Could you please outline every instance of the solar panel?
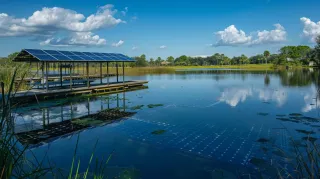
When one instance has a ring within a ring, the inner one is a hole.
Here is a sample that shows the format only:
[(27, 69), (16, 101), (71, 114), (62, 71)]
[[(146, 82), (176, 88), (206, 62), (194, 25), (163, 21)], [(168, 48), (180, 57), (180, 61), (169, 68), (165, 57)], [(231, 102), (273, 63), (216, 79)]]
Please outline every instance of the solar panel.
[[(86, 61), (91, 62), (89, 61), (100, 62), (133, 62), (135, 61), (131, 58), (122, 54), (114, 53), (107, 53), (87, 52), (66, 51), (51, 50), (31, 49), (26, 49), (22, 50), (24, 51), (41, 61), (79, 61)], [(19, 58), (17, 58), (17, 61), (19, 61)]]

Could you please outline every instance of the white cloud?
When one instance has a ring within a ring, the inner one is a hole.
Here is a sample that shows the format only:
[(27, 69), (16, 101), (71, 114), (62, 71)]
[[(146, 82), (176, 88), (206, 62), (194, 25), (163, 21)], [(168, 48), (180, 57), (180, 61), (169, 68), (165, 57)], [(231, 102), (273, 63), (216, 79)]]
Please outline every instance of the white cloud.
[(270, 31), (265, 30), (261, 31), (258, 31), (257, 38), (251, 42), (251, 45), (260, 44), (264, 44), (275, 43), (287, 41), (286, 40), (287, 33), (284, 27), (279, 24), (275, 24), (274, 23), (275, 29)]
[(280, 107), (284, 105), (286, 103), (287, 99), (287, 91), (284, 90), (286, 89), (273, 90), (275, 89), (264, 88), (266, 89), (262, 89), (258, 90), (259, 95), (259, 99), (263, 100), (264, 101), (270, 101), (268, 100), (274, 101), (276, 102), (278, 107)]
[(106, 5), (101, 7), (100, 6), (96, 13), (86, 17), (84, 15), (71, 10), (58, 7), (49, 8), (45, 7), (41, 9), (43, 10), (33, 12), (33, 15), (27, 18), (16, 18), (7, 14), (3, 13), (0, 14), (0, 36), (18, 36), (37, 35), (50, 34), (62, 30), (81, 32), (87, 32), (103, 28), (117, 25), (121, 23), (126, 23), (123, 20), (115, 18), (114, 16), (118, 11), (113, 9), (113, 5)]
[(137, 16), (134, 16), (130, 19), (133, 21), (139, 20), (138, 19), (138, 17)]
[(231, 25), (222, 31), (219, 31), (215, 33), (217, 36), (219, 40), (218, 41), (215, 45), (216, 46), (232, 46), (244, 44), (248, 44), (251, 40), (252, 38), (251, 36), (247, 36), (245, 32), (236, 28), (235, 25)]
[(40, 45), (59, 46), (101, 46), (106, 45), (106, 40), (102, 38), (101, 38), (97, 35), (92, 34), (94, 33), (88, 32), (74, 32), (72, 36), (63, 38), (50, 38), (40, 43)]
[(158, 48), (163, 49), (167, 48), (167, 46), (163, 45)]
[(112, 46), (115, 47), (119, 47), (125, 43), (123, 42), (125, 41), (121, 40), (120, 41), (116, 43), (112, 43)]
[(133, 45), (132, 50), (136, 50), (140, 47), (135, 46), (134, 47)]
[(303, 24), (304, 28), (303, 29), (303, 36), (309, 40), (311, 42), (315, 42), (316, 37), (320, 35), (320, 20), (319, 22), (315, 22), (311, 21), (311, 19), (305, 17), (301, 17), (303, 18), (300, 18), (300, 20)]
[(255, 36), (251, 35), (247, 35), (243, 30), (239, 30), (234, 26), (236, 25), (232, 25), (228, 27), (224, 30), (223, 31), (219, 31), (215, 33), (218, 39), (218, 42), (212, 46), (231, 46), (248, 45), (246, 46), (263, 44), (276, 43), (286, 41), (286, 37), (287, 33), (284, 27), (279, 24), (275, 24), (275, 29), (270, 31), (265, 30), (261, 31), (257, 31)]

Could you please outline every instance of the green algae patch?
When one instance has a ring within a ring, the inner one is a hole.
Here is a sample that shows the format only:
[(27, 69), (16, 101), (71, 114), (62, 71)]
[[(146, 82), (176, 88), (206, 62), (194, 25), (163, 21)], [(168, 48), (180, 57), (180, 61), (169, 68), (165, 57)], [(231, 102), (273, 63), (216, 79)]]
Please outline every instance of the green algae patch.
[(164, 106), (163, 104), (151, 104), (147, 105), (148, 108), (152, 108)]
[(304, 116), (302, 114), (298, 113), (292, 113), (288, 115), (290, 116), (299, 117)]
[(151, 134), (156, 135), (160, 135), (165, 133), (167, 131), (163, 130), (156, 130), (152, 132), (151, 133)]
[(254, 157), (252, 158), (251, 158), (249, 162), (254, 165), (258, 167), (259, 167), (263, 168), (268, 166), (268, 162), (266, 160)]
[(143, 105), (137, 105), (130, 108), (132, 110), (139, 110), (145, 106)]
[(310, 131), (298, 129), (295, 130), (299, 133), (300, 133), (308, 135), (315, 134), (315, 132), (314, 131)]
[(264, 116), (268, 116), (270, 114), (268, 113), (259, 112), (258, 114), (257, 112), (257, 115)]
[(258, 142), (263, 143), (269, 142), (271, 140), (264, 138), (260, 138), (256, 141)]
[(92, 118), (85, 118), (83, 119), (73, 120), (72, 123), (75, 124), (83, 126), (93, 126), (98, 125), (103, 123), (104, 122), (100, 120), (96, 120)]

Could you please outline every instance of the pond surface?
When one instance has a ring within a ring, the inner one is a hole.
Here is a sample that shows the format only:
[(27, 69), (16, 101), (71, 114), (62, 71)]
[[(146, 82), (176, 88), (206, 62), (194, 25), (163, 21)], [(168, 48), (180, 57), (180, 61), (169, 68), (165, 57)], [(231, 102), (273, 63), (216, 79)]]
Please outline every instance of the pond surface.
[(318, 86), (319, 72), (310, 70), (298, 71), (267, 71), (223, 70), (186, 70), (168, 74), (149, 74), (126, 77), (126, 80), (148, 80), (148, 88), (119, 94), (75, 98), (44, 102), (39, 104), (33, 103), (15, 110), (16, 132), (23, 132), (44, 129), (46, 125), (96, 113), (102, 110), (116, 108), (135, 113), (120, 121), (106, 125), (101, 124), (80, 130), (74, 133), (56, 137), (30, 146), (32, 153), (40, 159), (47, 156), (54, 165), (69, 171), (79, 133), (79, 141), (77, 151), (77, 157), (81, 162), (80, 171), (85, 171), (96, 143), (94, 156), (101, 160), (105, 159), (112, 155), (107, 167), (107, 175), (111, 178), (115, 177), (122, 178), (231, 178), (238, 176), (254, 175), (258, 173), (258, 168), (265, 168), (264, 173), (272, 176), (276, 173), (273, 167), (276, 163), (282, 166), (289, 166), (285, 163), (294, 157), (291, 137), (300, 143), (305, 143), (306, 136), (312, 136), (315, 141), (319, 136), (319, 121)]

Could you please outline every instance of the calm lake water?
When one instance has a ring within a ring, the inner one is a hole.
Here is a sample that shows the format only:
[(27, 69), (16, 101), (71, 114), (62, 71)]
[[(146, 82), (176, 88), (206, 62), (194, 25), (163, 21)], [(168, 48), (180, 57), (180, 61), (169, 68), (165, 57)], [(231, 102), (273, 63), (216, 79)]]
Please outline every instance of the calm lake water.
[[(85, 171), (97, 140), (98, 140), (94, 155), (100, 159), (105, 159), (112, 154), (107, 170), (107, 175), (111, 178), (115, 177), (124, 178), (128, 176), (134, 178), (219, 178), (222, 174), (230, 178), (251, 174), (255, 175), (261, 167), (267, 168), (266, 173), (273, 175), (275, 171), (271, 166), (279, 165), (290, 168), (287, 164), (293, 156), (292, 138), (303, 143), (308, 133), (315, 138), (319, 138), (319, 126), (318, 85), (319, 73), (313, 70), (295, 71), (261, 71), (229, 70), (181, 70), (171, 74), (146, 74), (142, 76), (129, 76), (125, 80), (148, 80), (148, 88), (119, 94), (76, 98), (68, 100), (65, 99), (40, 103), (40, 107), (35, 103), (15, 110), (16, 132), (29, 131), (42, 128), (49, 123), (57, 123), (74, 118), (96, 113), (103, 109), (119, 107), (135, 114), (115, 123), (87, 128), (75, 133), (56, 138), (30, 146), (32, 153), (40, 159), (47, 156), (54, 165), (68, 171), (71, 165), (78, 135), (79, 139), (77, 158), (81, 160), (80, 171)], [(31, 157), (31, 151), (27, 154)]]

